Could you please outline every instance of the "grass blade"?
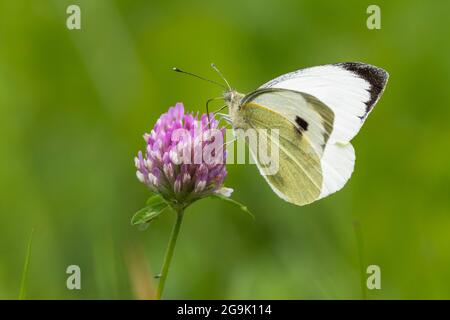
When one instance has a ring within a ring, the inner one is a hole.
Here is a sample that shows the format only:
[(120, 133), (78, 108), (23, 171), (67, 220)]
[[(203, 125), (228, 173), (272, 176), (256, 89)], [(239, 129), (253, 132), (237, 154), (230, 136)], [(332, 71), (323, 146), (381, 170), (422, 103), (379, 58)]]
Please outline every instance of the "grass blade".
[(34, 227), (31, 231), (31, 234), (29, 239), (25, 261), (23, 270), (22, 275), (21, 283), (20, 287), (19, 300), (25, 300), (26, 296), (27, 282), (27, 278), (30, 261), (31, 253), (32, 242), (34, 230)]

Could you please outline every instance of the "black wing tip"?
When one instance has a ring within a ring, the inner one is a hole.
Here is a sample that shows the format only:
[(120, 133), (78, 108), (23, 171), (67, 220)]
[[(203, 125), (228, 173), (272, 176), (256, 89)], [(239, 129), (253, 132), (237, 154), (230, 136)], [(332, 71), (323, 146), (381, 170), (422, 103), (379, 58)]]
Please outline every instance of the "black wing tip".
[(389, 75), (387, 71), (379, 67), (361, 62), (346, 62), (342, 63), (338, 63), (335, 65), (342, 67), (347, 70), (353, 72), (357, 74), (367, 81), (372, 84), (372, 80), (376, 81), (383, 85), (385, 85), (389, 77)]
[(387, 83), (389, 77), (389, 73), (383, 69), (372, 65), (359, 62), (346, 62), (336, 64), (336, 65), (356, 74), (361, 78), (365, 80), (371, 85), (370, 90), (370, 98), (366, 103), (366, 115), (369, 113), (378, 100), (382, 94)]

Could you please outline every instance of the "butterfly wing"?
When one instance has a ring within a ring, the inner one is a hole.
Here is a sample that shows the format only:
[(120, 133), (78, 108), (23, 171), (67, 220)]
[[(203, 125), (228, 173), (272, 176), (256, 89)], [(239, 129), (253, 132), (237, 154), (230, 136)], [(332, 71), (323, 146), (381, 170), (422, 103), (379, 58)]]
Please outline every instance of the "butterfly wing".
[(381, 96), (388, 80), (388, 73), (383, 69), (367, 64), (356, 62), (334, 64), (319, 66), (298, 70), (278, 77), (261, 86), (259, 89), (276, 88), (292, 90), (307, 93), (315, 97), (332, 109), (335, 114), (335, 124), (333, 132), (330, 138), (330, 142), (349, 142), (358, 132), (367, 116)]
[[(268, 143), (264, 144), (249, 144), (250, 151), (257, 164), (260, 171), (277, 195), (289, 202), (299, 205), (305, 205), (318, 199), (322, 191), (323, 179), (321, 164), (321, 158), (328, 140), (333, 129), (334, 114), (329, 108), (317, 99), (310, 95), (290, 90), (276, 89), (258, 90), (247, 96), (242, 100), (239, 114), (245, 125), (242, 129), (252, 129), (257, 130), (259, 136), (263, 136)], [(271, 154), (276, 146), (279, 157), (276, 171), (272, 172), (261, 162), (261, 154)], [(273, 138), (272, 129), (278, 129), (278, 139)], [(284, 115), (277, 111), (279, 105), (283, 105)], [(285, 116), (288, 112), (292, 113), (292, 117)]]
[[(279, 89), (290, 90), (310, 94), (319, 100), (332, 110), (334, 114), (333, 128), (321, 157), (321, 166), (323, 179), (320, 199), (341, 189), (349, 179), (353, 171), (355, 157), (354, 150), (349, 141), (357, 134), (368, 115), (381, 96), (388, 80), (388, 73), (382, 69), (363, 63), (351, 62), (331, 65), (324, 65), (295, 71), (281, 76), (261, 86), (258, 90)], [(282, 104), (273, 104), (269, 108), (285, 116), (292, 121), (301, 106), (294, 111)]]

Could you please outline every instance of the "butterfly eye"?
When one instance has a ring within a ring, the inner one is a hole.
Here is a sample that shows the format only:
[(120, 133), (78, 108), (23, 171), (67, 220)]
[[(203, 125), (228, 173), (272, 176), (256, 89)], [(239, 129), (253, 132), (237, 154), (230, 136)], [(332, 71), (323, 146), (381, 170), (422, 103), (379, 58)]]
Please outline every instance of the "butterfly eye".
[(223, 96), (225, 100), (225, 101), (230, 102), (232, 98), (232, 94), (231, 91), (226, 91)]

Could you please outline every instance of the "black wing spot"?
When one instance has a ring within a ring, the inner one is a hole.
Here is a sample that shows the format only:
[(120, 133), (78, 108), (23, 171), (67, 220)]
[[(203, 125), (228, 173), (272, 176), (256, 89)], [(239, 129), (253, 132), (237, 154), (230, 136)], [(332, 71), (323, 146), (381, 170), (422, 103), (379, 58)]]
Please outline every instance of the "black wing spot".
[(388, 74), (385, 70), (367, 64), (355, 62), (350, 62), (348, 63), (341, 63), (337, 64), (345, 69), (354, 73), (360, 77), (368, 82), (371, 86), (369, 91), (370, 95), (370, 100), (365, 102), (366, 106), (366, 114), (370, 111), (375, 104), (382, 93), (386, 84), (388, 78)]
[(298, 116), (296, 116), (295, 121), (303, 131), (307, 131), (309, 125), (308, 122), (307, 122), (302, 118)]

